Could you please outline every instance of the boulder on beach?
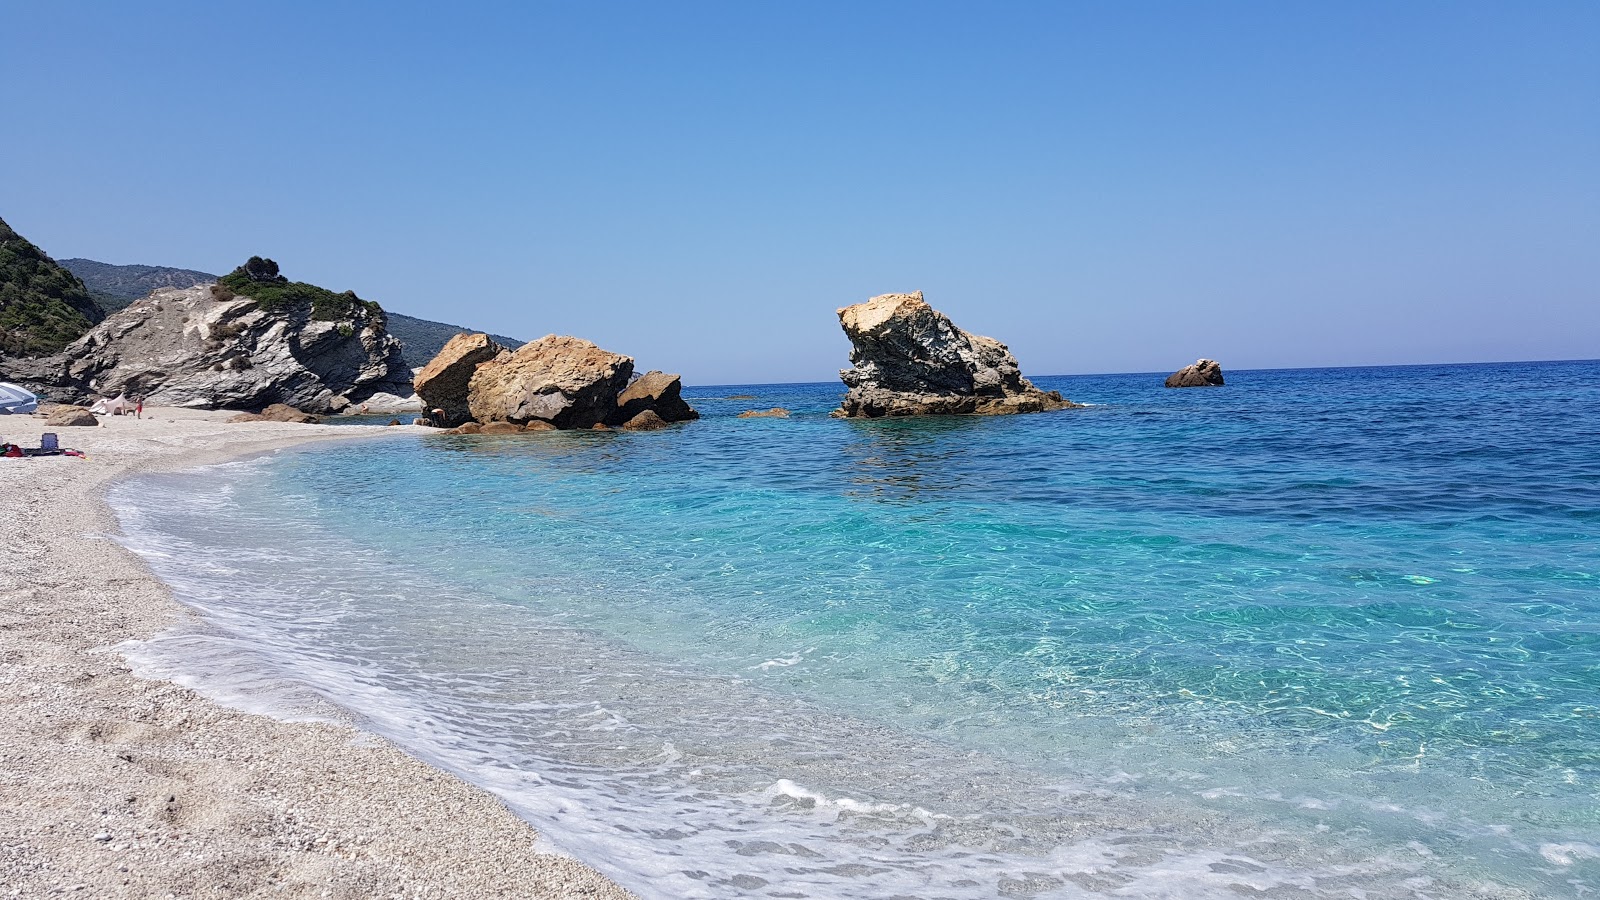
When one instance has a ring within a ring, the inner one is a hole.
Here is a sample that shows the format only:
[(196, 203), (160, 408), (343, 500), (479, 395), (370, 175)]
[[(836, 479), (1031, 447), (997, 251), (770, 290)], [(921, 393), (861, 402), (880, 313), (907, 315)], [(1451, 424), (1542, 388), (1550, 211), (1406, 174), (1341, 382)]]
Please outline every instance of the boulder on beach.
[(471, 379), (480, 365), (494, 359), (503, 352), (503, 348), (486, 334), (457, 334), (414, 376), (413, 387), (423, 410), (442, 410), (431, 415), (430, 421), (437, 427), (449, 427), (461, 424), (471, 417), (468, 400)]
[(1078, 406), (1055, 391), (1041, 391), (1021, 375), (1017, 362), (1004, 343), (963, 331), (924, 301), (921, 291), (909, 294), (887, 294), (837, 311), (843, 328), (852, 343), (851, 367), (839, 373), (849, 389), (835, 416), (864, 417), (966, 414), (995, 415), (1057, 410)]
[(754, 418), (787, 418), (791, 415), (789, 410), (781, 407), (775, 407), (768, 410), (749, 410), (742, 412), (735, 417), (745, 419)]
[(46, 417), (46, 425), (60, 427), (91, 427), (99, 425), (98, 421), (91, 411), (82, 407), (67, 405), (56, 405), (50, 409)]
[(1166, 377), (1165, 388), (1176, 388), (1221, 386), (1225, 384), (1222, 371), (1218, 361), (1203, 358)]
[(628, 423), (644, 411), (653, 411), (665, 424), (698, 419), (700, 415), (681, 398), (681, 376), (653, 370), (638, 378), (628, 385), (617, 398), (616, 412), (610, 421), (614, 424)]
[(233, 423), (256, 422), (279, 422), (309, 424), (315, 424), (321, 421), (318, 417), (285, 404), (270, 404), (258, 412), (246, 412), (230, 417), (226, 422)]
[(414, 392), (404, 396), (386, 392), (378, 392), (365, 399), (355, 410), (360, 413), (374, 414), (417, 413), (423, 409), (422, 400)]
[(483, 423), (501, 421), (523, 423), (538, 419), (563, 429), (591, 427), (605, 422), (616, 414), (618, 396), (626, 388), (633, 369), (633, 358), (605, 351), (587, 340), (568, 336), (549, 335), (479, 365), (469, 381), (468, 408), (472, 418)]

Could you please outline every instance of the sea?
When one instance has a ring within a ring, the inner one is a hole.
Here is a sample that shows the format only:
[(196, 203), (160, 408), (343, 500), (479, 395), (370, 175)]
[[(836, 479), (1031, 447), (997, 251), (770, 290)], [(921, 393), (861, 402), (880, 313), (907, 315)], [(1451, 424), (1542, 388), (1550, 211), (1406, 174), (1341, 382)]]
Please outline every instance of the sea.
[[(127, 649), (141, 673), (176, 679), (229, 702), (293, 719), (331, 704), (367, 730), (495, 794), (539, 829), (548, 848), (580, 857), (644, 898), (1580, 898), (1600, 893), (1600, 361), (1227, 372), (1225, 388), (1166, 390), (1159, 374), (1035, 378), (1087, 407), (1028, 416), (834, 420), (839, 383), (690, 387), (684, 393), (704, 418), (666, 431), (372, 438), (279, 452), (177, 474), (142, 474), (110, 492), (126, 541), (197, 615), (195, 621)], [(739, 412), (778, 406), (789, 418), (737, 418)]]

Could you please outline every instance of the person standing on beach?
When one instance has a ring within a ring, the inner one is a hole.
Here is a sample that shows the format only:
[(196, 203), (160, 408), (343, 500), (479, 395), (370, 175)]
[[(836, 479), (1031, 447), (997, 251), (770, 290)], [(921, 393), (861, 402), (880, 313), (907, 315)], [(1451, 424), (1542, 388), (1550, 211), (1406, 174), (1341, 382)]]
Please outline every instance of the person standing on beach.
[(136, 419), (142, 419), (143, 401), (142, 395), (135, 397), (136, 407)]

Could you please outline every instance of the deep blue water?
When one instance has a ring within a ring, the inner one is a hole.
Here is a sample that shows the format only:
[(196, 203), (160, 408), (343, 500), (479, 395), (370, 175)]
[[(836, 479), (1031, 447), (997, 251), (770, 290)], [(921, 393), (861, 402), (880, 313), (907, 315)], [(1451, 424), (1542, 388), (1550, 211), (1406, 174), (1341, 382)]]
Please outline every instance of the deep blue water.
[[(1034, 379), (1092, 407), (1023, 417), (861, 421), (831, 420), (838, 384), (686, 388), (704, 419), (667, 431), (377, 439), (133, 482), (113, 494), (131, 542), (211, 625), (144, 648), (150, 668), (225, 683), (248, 647), (253, 669), (331, 697), (410, 749), (494, 789), (561, 843), (648, 896), (783, 896), (1560, 897), (1600, 888), (1600, 362), (1230, 372), (1224, 389), (1163, 390), (1159, 374)], [(779, 405), (791, 419), (734, 419), (739, 411)]]

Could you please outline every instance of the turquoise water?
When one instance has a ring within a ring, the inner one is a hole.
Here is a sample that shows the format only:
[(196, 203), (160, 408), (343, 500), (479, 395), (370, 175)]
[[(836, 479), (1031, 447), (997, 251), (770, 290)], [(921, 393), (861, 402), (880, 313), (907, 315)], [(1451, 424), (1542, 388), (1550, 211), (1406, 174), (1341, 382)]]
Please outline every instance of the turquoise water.
[[(826, 417), (841, 389), (835, 384), (686, 389), (705, 419), (667, 432), (379, 439), (133, 481), (113, 492), (129, 541), (208, 623), (140, 648), (146, 668), (262, 701), (296, 689), (332, 698), (381, 734), (496, 791), (555, 840), (646, 896), (1578, 897), (1600, 887), (1600, 362), (1235, 372), (1224, 389), (1167, 391), (1155, 375), (1035, 379), (1092, 408), (1013, 418), (840, 421)], [(732, 418), (739, 411), (779, 405), (795, 411), (788, 420)]]

